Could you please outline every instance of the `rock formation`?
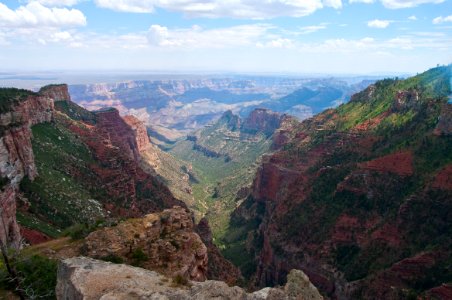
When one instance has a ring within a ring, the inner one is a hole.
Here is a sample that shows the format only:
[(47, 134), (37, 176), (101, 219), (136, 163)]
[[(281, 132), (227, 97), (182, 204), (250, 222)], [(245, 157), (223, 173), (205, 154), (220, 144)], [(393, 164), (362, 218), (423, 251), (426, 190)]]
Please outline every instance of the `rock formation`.
[(142, 122), (135, 117), (130, 115), (128, 115), (123, 117), (124, 120), (130, 127), (134, 132), (134, 134), (139, 152), (141, 153), (144, 151), (150, 146), (150, 142), (149, 137), (147, 133), (146, 127), (143, 122)]
[(71, 98), (68, 90), (68, 86), (65, 84), (52, 84), (54, 85), (50, 85), (42, 87), (39, 92), (42, 95), (48, 97), (52, 99), (56, 102), (61, 101), (71, 101)]
[(152, 175), (144, 171), (141, 166), (141, 150), (145, 147), (142, 130), (135, 121), (132, 127), (121, 117), (116, 109), (111, 108), (95, 112), (94, 115), (95, 125), (64, 117), (60, 117), (57, 121), (82, 140), (89, 149), (94, 157), (96, 163), (89, 163), (87, 167), (93, 172), (94, 179), (87, 179), (85, 183), (95, 180), (98, 185), (110, 198), (101, 200), (106, 208), (115, 215), (138, 216), (151, 212), (178, 205), (184, 206), (183, 202), (176, 200), (165, 185)]
[(193, 282), (180, 281), (176, 278), (170, 279), (155, 272), (129, 266), (109, 263), (82, 257), (63, 260), (59, 265), (56, 292), (57, 299), (85, 300), (104, 299), (118, 300), (123, 299), (165, 299), (172, 300), (219, 299), (242, 300), (300, 300), (305, 299), (318, 300), (323, 299), (304, 273), (295, 270), (290, 273), (288, 282), (284, 288), (266, 288), (252, 293), (248, 293), (238, 286), (231, 287), (223, 282), (217, 281)]
[[(0, 115), (0, 176), (2, 183), (0, 195), (0, 204), (1, 208), (0, 215), (2, 222), (0, 222), (0, 239), (15, 248), (19, 247), (20, 239), (20, 233), (16, 221), (16, 201), (19, 184), (26, 175), (31, 181), (38, 175), (36, 169), (31, 141), (32, 136), (30, 127), (40, 123), (52, 121), (54, 107), (53, 100), (47, 96), (28, 92), (23, 96), (19, 96), (19, 93), (24, 93), (19, 90), (13, 90), (18, 96), (10, 95), (10, 98), (2, 101), (10, 101), (11, 105), (7, 109), (2, 111)], [(0, 93), (5, 92), (1, 88)]]
[(143, 218), (123, 222), (114, 227), (109, 227), (93, 232), (86, 238), (82, 247), (82, 253), (88, 256), (98, 258), (119, 257), (128, 263), (140, 265), (144, 268), (157, 271), (171, 277), (178, 275), (191, 280), (204, 281), (207, 277), (207, 266), (208, 260), (207, 249), (198, 234), (194, 233), (194, 226), (191, 213), (187, 209), (180, 207), (175, 207), (162, 212), (147, 215)]
[(258, 132), (262, 132), (268, 136), (272, 135), (280, 126), (282, 116), (278, 113), (273, 112), (267, 109), (254, 109), (250, 114), (244, 121), (242, 125), (242, 130), (245, 132), (255, 133)]
[(207, 278), (209, 279), (223, 281), (230, 285), (234, 285), (239, 283), (243, 279), (239, 269), (230, 262), (223, 257), (219, 250), (214, 244), (212, 238), (212, 233), (208, 222), (206, 218), (203, 218), (196, 227), (196, 231), (199, 235), (204, 243), (207, 247), (208, 259)]

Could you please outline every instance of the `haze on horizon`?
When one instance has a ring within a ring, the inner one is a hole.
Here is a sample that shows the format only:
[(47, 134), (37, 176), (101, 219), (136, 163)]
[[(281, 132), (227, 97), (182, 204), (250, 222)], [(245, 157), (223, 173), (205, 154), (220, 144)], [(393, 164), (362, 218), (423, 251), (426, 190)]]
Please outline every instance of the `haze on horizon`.
[(240, 73), (299, 74), (396, 74), (421, 72), (438, 64), (448, 64), (452, 62), (452, 0), (285, 0), (263, 1), (241, 0), (235, 1), (163, 0), (5, 0), (0, 0), (0, 62), (3, 72), (31, 71), (35, 72), (55, 70), (101, 72), (137, 72), (150, 70), (154, 72), (183, 74), (235, 72)]

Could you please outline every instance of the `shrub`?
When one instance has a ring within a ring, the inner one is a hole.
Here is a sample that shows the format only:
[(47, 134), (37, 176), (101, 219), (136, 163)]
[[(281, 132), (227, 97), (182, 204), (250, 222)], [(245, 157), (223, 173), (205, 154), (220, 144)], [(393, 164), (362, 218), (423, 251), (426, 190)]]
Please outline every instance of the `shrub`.
[(57, 261), (38, 255), (35, 255), (24, 259), (20, 259), (14, 262), (14, 266), (22, 280), (21, 286), (25, 291), (25, 293), (29, 299), (55, 299), (55, 290), (57, 278)]
[(141, 248), (138, 248), (133, 251), (131, 256), (132, 260), (133, 260), (132, 265), (137, 266), (139, 266), (144, 262), (148, 260), (148, 256), (145, 254)]
[(183, 276), (179, 274), (172, 278), (172, 284), (181, 286), (179, 285), (187, 286), (189, 283), (188, 279)]
[(109, 254), (109, 255), (102, 257), (101, 260), (114, 263), (117, 264), (122, 264), (124, 262), (123, 258), (117, 255), (113, 254)]

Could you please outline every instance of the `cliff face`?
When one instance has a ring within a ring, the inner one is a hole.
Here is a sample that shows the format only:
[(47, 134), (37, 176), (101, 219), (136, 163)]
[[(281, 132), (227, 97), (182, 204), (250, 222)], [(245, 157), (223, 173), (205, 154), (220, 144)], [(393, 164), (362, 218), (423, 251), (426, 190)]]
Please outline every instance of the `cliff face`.
[(48, 97), (52, 99), (56, 102), (61, 101), (71, 101), (71, 98), (68, 90), (68, 86), (65, 84), (58, 84), (54, 85), (49, 85), (44, 87), (40, 89), (39, 94)]
[[(134, 129), (121, 117), (116, 109), (109, 109), (94, 113), (95, 124), (93, 125), (76, 120), (64, 118), (59, 119), (62, 125), (79, 138), (90, 150), (95, 159), (95, 163), (88, 163), (87, 166), (93, 174), (96, 184), (111, 197), (100, 200), (104, 203), (105, 208), (115, 214), (135, 216), (139, 216), (145, 213), (156, 211), (175, 205), (185, 205), (180, 201), (176, 200), (171, 194), (167, 187), (153, 176), (145, 172), (140, 166), (141, 155), (139, 147), (144, 147), (143, 139), (140, 129)], [(91, 179), (86, 179), (88, 185)]]
[(243, 131), (252, 133), (261, 132), (265, 133), (268, 136), (272, 135), (280, 126), (282, 116), (278, 113), (265, 109), (254, 109), (250, 114), (244, 121), (242, 125), (242, 129)]
[(199, 235), (207, 248), (208, 259), (207, 278), (213, 280), (218, 280), (226, 282), (230, 286), (238, 283), (243, 280), (240, 270), (229, 261), (224, 258), (221, 254), (218, 248), (213, 244), (212, 233), (208, 222), (206, 218), (203, 218), (196, 227), (196, 231)]
[(146, 127), (143, 122), (142, 122), (135, 117), (130, 115), (123, 117), (124, 121), (128, 124), (131, 129), (133, 130), (138, 149), (138, 150), (141, 154), (143, 152), (150, 146), (150, 142), (149, 137), (147, 133)]
[(334, 110), (329, 110), (294, 127), (280, 151), (264, 158), (254, 181), (251, 196), (234, 212), (232, 222), (237, 231), (245, 221), (259, 224), (247, 236), (247, 252), (254, 255), (256, 268), (253, 277), (256, 287), (283, 283), (290, 269), (299, 268), (308, 274), (313, 283), (326, 295), (333, 298), (396, 299), (407, 297), (409, 293), (421, 294), (430, 289), (443, 291), (442, 284), (452, 281), (452, 273), (444, 268), (452, 258), (451, 241), (447, 236), (452, 227), (451, 217), (452, 207), (449, 179), (452, 141), (447, 131), (450, 114), (447, 109), (447, 97), (451, 90), (449, 85), (450, 67), (436, 68), (406, 81), (384, 80), (355, 95), (350, 102)]
[[(16, 201), (19, 184), (26, 175), (31, 181), (38, 175), (35, 163), (31, 142), (32, 135), (30, 127), (37, 124), (51, 121), (53, 117), (53, 100), (46, 96), (35, 94), (30, 93), (21, 99), (16, 101), (5, 111), (0, 114), (0, 178), (2, 178), (2, 185), (0, 195), (1, 215), (2, 221), (0, 224), (0, 239), (15, 248), (19, 247), (20, 237), (20, 233), (16, 221)], [(9, 101), (16, 96), (9, 94), (10, 99), (6, 99), (1, 101)], [(0, 89), (0, 94), (5, 91)]]

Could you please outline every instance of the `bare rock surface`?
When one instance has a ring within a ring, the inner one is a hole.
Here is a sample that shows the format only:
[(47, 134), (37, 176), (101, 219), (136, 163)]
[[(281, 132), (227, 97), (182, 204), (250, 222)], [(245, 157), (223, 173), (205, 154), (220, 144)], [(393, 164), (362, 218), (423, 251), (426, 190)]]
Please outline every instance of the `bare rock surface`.
[(183, 284), (152, 271), (120, 264), (114, 264), (83, 257), (77, 257), (64, 260), (60, 263), (58, 271), (58, 281), (56, 289), (57, 299), (62, 300), (92, 300), (96, 299), (109, 300), (136, 299), (164, 299), (171, 300), (200, 299), (274, 300), (323, 299), (304, 273), (300, 271), (292, 271), (289, 276), (289, 283), (283, 288), (266, 288), (250, 294), (238, 286), (231, 287), (222, 281), (188, 282)]

